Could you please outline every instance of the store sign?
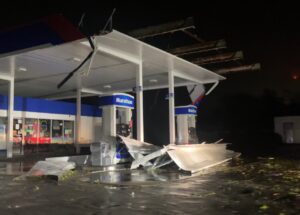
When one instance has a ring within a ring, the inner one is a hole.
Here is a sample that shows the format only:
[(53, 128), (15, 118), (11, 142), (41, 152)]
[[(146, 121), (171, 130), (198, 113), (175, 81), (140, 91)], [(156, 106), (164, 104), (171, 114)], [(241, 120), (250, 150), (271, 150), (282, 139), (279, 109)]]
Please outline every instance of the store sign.
[(193, 105), (188, 105), (190, 106), (184, 106), (176, 107), (175, 110), (175, 115), (197, 115), (197, 107)]
[(134, 97), (130, 95), (121, 93), (119, 94), (112, 94), (114, 95), (100, 97), (99, 102), (99, 107), (112, 105), (120, 107), (125, 107), (133, 109), (135, 104), (134, 101)]

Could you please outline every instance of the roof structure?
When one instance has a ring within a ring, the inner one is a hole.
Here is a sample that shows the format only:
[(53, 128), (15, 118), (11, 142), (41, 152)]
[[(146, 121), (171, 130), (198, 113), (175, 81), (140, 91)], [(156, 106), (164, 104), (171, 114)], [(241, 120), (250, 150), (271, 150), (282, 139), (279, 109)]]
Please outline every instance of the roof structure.
[[(59, 90), (56, 85), (85, 58), (91, 50), (88, 43), (87, 39), (78, 40), (63, 44), (21, 53), (17, 55), (9, 56), (0, 59), (0, 73), (5, 80), (5, 75), (10, 76), (10, 72), (14, 69), (15, 90), (15, 94), (19, 96), (25, 96), (45, 98), (51, 98), (76, 97), (76, 89), (81, 88), (83, 94), (103, 94), (115, 92), (131, 92), (136, 86), (136, 74), (138, 70), (138, 66), (141, 62), (143, 73), (143, 90), (168, 88), (168, 71), (172, 70), (174, 73), (174, 83), (175, 87), (189, 85), (199, 83), (214, 83), (225, 78), (210, 71), (164, 51), (149, 45), (115, 30), (108, 34), (94, 37), (98, 48), (91, 64), (89, 72), (87, 72), (89, 66), (85, 65), (80, 72), (81, 82), (74, 76)], [(0, 93), (6, 93), (7, 89), (6, 85), (0, 83)]]

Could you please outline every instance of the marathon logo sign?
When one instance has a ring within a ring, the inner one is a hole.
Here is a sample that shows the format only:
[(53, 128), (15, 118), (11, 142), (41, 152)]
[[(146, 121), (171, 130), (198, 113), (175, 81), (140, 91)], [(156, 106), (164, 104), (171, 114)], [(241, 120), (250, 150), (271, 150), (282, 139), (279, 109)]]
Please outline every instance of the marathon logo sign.
[(193, 105), (188, 105), (190, 106), (184, 106), (176, 107), (175, 110), (175, 115), (197, 115), (197, 107)]
[(135, 104), (134, 101), (134, 97), (130, 95), (126, 94), (121, 94), (121, 93), (119, 94), (112, 94), (114, 95), (100, 97), (99, 101), (99, 105), (100, 107), (105, 106), (112, 106), (123, 107), (133, 109)]
[(196, 114), (195, 115), (197, 114), (197, 110), (193, 108), (188, 108), (188, 112), (192, 114)]
[(133, 105), (133, 101), (128, 99), (124, 99), (117, 97), (116, 99), (116, 103), (123, 104)]

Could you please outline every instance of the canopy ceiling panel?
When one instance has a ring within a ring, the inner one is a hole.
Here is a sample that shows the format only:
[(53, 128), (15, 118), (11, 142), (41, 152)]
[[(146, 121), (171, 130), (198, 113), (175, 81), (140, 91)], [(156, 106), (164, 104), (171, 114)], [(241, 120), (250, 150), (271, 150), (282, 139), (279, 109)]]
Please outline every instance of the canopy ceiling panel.
[(82, 82), (84, 87), (90, 87), (99, 85), (103, 84), (107, 84), (115, 82), (120, 82), (125, 81), (129, 79), (134, 79), (136, 75), (137, 67), (136, 65), (128, 63), (124, 63), (122, 64), (116, 65), (94, 69), (87, 75), (86, 76), (82, 76)]

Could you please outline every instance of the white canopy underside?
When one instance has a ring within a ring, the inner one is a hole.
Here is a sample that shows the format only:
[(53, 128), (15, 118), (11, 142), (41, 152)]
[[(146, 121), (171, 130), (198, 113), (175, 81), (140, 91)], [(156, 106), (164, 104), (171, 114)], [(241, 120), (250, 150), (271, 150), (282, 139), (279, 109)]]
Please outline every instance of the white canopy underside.
[[(144, 43), (117, 31), (114, 31), (106, 35), (96, 37), (98, 49), (93, 61), (89, 74), (82, 74), (82, 88), (100, 93), (123, 92), (130, 92), (136, 85), (136, 77), (139, 63), (142, 62), (143, 68), (143, 86), (144, 90), (166, 88), (168, 85), (168, 71), (173, 70), (175, 77), (174, 81), (176, 86), (181, 86), (202, 83), (214, 83), (225, 78), (182, 59)], [(57, 46), (25, 52), (15, 56), (11, 56), (0, 59), (0, 74), (9, 74), (11, 70), (15, 70), (15, 95), (24, 96), (48, 98), (75, 96), (76, 94), (75, 90), (79, 87), (77, 78), (74, 75), (61, 89), (57, 89), (57, 84), (61, 82), (65, 77), (70, 72), (80, 64), (80, 61), (84, 60), (91, 50), (88, 43), (87, 38), (82, 40), (73, 42)], [(7, 85), (5, 81), (0, 81), (0, 93), (7, 93)], [(88, 61), (81, 71), (83, 73), (87, 71), (88, 65)], [(20, 71), (21, 67), (26, 68), (27, 71)], [(73, 60), (76, 58), (81, 60), (79, 61)]]

